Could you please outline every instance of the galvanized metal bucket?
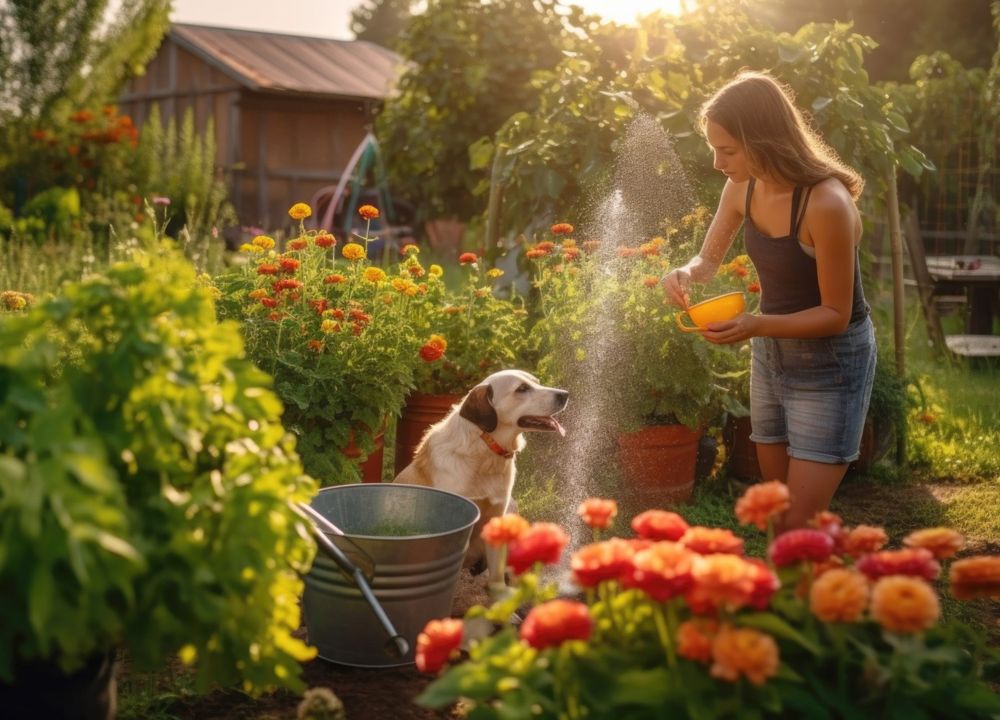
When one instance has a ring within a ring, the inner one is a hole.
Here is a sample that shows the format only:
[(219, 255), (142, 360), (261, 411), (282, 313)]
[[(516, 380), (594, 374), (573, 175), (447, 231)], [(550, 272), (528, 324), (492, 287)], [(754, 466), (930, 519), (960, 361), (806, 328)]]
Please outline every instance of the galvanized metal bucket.
[(449, 615), (456, 585), (473, 527), (480, 517), (478, 506), (460, 495), (417, 485), (385, 483), (341, 485), (322, 489), (309, 505), (343, 531), (343, 537), (327, 533), (328, 538), (345, 552), (363, 551), (375, 564), (374, 578), (369, 583), (375, 596), (399, 634), (409, 642), (410, 650), (403, 658), (392, 658), (385, 651), (386, 632), (355, 584), (328, 555), (319, 552), (305, 580), (303, 607), (309, 642), (317, 647), (319, 657), (336, 663), (362, 667), (388, 667), (413, 663), (417, 636), (429, 620)]

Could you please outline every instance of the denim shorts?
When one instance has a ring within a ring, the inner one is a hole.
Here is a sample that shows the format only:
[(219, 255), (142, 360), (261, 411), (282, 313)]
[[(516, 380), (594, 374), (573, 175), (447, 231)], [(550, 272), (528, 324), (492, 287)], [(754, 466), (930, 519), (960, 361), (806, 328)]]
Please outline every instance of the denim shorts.
[(759, 337), (752, 338), (751, 386), (751, 441), (764, 444), (788, 443), (788, 455), (794, 458), (832, 464), (848, 463), (858, 458), (860, 442), (872, 390), (876, 360), (874, 329), (870, 317), (852, 323), (843, 334), (822, 338), (798, 339)]

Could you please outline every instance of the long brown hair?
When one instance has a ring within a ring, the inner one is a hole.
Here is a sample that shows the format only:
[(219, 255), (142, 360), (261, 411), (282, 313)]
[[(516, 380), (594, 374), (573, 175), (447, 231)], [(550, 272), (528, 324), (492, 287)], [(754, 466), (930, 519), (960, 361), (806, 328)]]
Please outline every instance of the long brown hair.
[(759, 72), (743, 72), (712, 96), (702, 107), (700, 120), (703, 131), (710, 119), (740, 142), (753, 170), (776, 176), (797, 186), (807, 187), (831, 177), (838, 179), (856, 200), (864, 187), (864, 180), (856, 171), (841, 161), (838, 156), (809, 125), (794, 104), (792, 91), (767, 74)]

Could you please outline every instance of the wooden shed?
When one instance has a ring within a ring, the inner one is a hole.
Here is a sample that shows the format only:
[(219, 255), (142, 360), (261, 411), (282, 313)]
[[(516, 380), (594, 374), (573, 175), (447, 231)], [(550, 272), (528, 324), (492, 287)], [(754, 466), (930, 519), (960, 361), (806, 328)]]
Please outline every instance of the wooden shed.
[(243, 225), (271, 229), (287, 223), (286, 211), (295, 201), (307, 201), (321, 188), (336, 183), (354, 151), (364, 137), (383, 99), (391, 92), (401, 57), (389, 50), (366, 41), (348, 41), (174, 23), (144, 74), (130, 81), (120, 100), (121, 112), (131, 115), (139, 127), (148, 119), (152, 106), (158, 103), (164, 124), (173, 116), (179, 124), (186, 110), (192, 107), (197, 129), (204, 131), (209, 117), (214, 118), (218, 167), (230, 181), (230, 198)]

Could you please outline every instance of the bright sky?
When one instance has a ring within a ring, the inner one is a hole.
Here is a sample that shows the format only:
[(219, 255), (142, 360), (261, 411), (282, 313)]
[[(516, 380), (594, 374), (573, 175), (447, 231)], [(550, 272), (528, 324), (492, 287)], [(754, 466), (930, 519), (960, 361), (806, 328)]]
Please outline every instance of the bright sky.
[[(362, 0), (238, 0), (174, 0), (172, 19), (178, 22), (242, 28), (294, 34), (349, 39), (353, 37), (349, 29), (351, 10), (361, 4)], [(676, 12), (682, 0), (576, 0), (575, 4), (590, 12), (621, 23), (630, 23), (638, 16), (657, 11)]]

